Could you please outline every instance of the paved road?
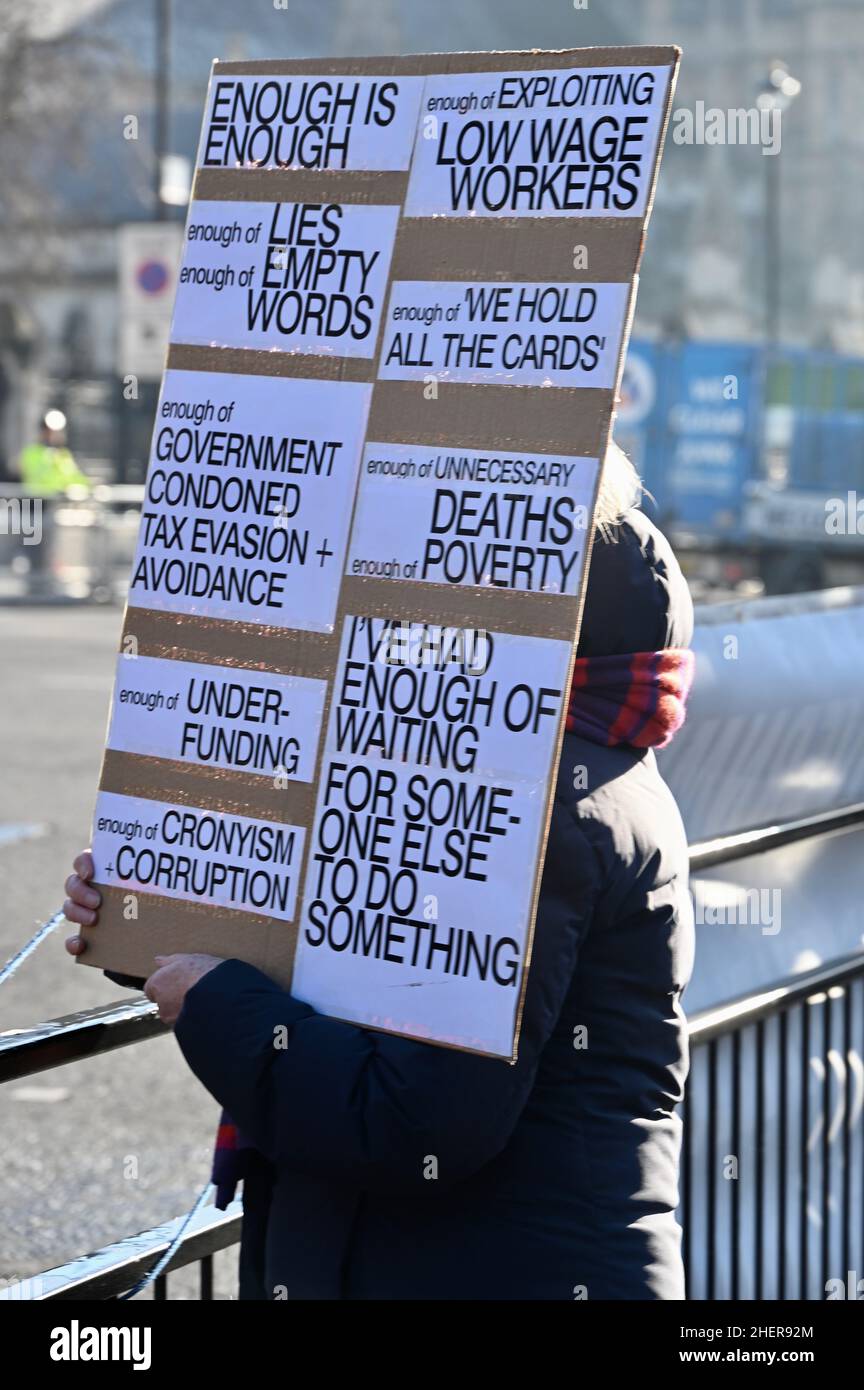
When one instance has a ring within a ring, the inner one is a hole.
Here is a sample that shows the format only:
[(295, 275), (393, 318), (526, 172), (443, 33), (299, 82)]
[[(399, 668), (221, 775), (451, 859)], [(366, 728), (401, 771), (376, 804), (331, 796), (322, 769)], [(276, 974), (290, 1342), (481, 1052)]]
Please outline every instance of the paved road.
[[(0, 1087), (0, 1279), (25, 1276), (180, 1214), (187, 1209), (207, 1177), (217, 1106), (188, 1071), (173, 1038), (166, 1037)], [(0, 901), (0, 959), (5, 960), (63, 901), (62, 885), (74, 853), (87, 843), (104, 739), (121, 608), (0, 608)], [(63, 932), (46, 942), (0, 992), (0, 1028), (9, 1029), (128, 996), (98, 972), (73, 963), (62, 949)], [(217, 1260), (217, 1289), (226, 1298), (233, 1286), (234, 1256), (228, 1252)], [(171, 1295), (195, 1296), (192, 1279), (180, 1274)]]

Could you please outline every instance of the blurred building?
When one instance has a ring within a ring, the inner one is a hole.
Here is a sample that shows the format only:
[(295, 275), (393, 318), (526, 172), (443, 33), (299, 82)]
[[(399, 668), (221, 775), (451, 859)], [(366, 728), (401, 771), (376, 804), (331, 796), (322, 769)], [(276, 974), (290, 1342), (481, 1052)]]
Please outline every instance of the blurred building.
[(864, 259), (860, 229), (864, 224), (864, 125), (862, 121), (861, 71), (864, 60), (864, 7), (856, 0), (723, 0), (642, 0), (638, 6), (620, 0), (606, 7), (620, 17), (635, 16), (627, 41), (678, 43), (684, 51), (674, 107), (734, 109), (752, 107), (774, 60), (781, 59), (801, 84), (800, 94), (781, 118), (781, 153), (772, 157), (751, 146), (667, 144), (642, 275), (639, 306), (644, 325), (668, 322), (691, 337), (759, 339), (764, 333), (764, 254), (767, 182), (773, 172), (776, 183), (780, 289), (779, 338), (787, 343), (864, 353)]
[[(860, 119), (860, 73), (864, 56), (864, 9), (854, 0), (623, 0), (569, 7), (564, 0), (436, 0), (435, 6), (412, 0), (254, 0), (240, 8), (231, 0), (44, 0), (36, 15), (27, 0), (0, 0), (4, 70), (17, 74), (16, 87), (0, 95), (0, 204), (4, 233), (0, 262), (0, 477), (6, 471), (46, 405), (61, 404), (70, 420), (71, 442), (92, 471), (131, 480), (143, 477), (157, 384), (143, 380), (131, 399), (118, 371), (118, 227), (151, 219), (181, 222), (184, 208), (158, 199), (154, 154), (161, 108), (163, 153), (193, 158), (212, 57), (248, 58), (336, 53), (542, 47), (677, 42), (685, 50), (675, 108), (751, 108), (774, 59), (782, 59), (801, 84), (801, 93), (782, 120), (782, 153), (773, 157), (752, 146), (668, 143), (642, 276), (636, 332), (648, 337), (759, 340), (765, 328), (767, 198), (774, 195), (780, 284), (779, 335), (784, 341), (864, 352), (864, 282), (859, 233), (864, 221), (864, 124)], [(157, 75), (169, 56), (161, 106)], [(160, 42), (158, 18), (169, 14), (171, 26)], [(771, 195), (766, 165), (777, 163)]]

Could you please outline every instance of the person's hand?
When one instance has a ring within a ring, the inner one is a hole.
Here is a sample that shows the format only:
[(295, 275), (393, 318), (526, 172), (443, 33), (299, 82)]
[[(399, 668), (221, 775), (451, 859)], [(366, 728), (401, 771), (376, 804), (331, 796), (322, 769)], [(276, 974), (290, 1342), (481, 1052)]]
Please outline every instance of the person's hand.
[[(158, 1005), (160, 1019), (172, 1027), (178, 1018), (187, 992), (205, 974), (222, 962), (222, 958), (205, 954), (174, 954), (154, 957), (157, 967), (146, 982), (144, 990), (147, 997)], [(63, 906), (64, 914), (69, 921), (88, 927), (97, 925), (101, 895), (91, 882), (95, 869), (91, 852), (87, 849), (77, 856), (73, 864), (73, 872), (65, 882), (67, 896)], [(66, 938), (65, 949), (73, 956), (81, 955), (86, 949), (86, 941), (81, 935)]]
[[(86, 850), (77, 856), (73, 863), (73, 872), (66, 881), (65, 886), (67, 897), (63, 905), (64, 916), (71, 922), (86, 926), (94, 926), (98, 921), (98, 910), (101, 905), (101, 895), (91, 882), (95, 870), (91, 850)], [(81, 935), (67, 937), (65, 944), (66, 951), (73, 956), (78, 956), (86, 950), (86, 941)]]
[(205, 954), (173, 954), (164, 956), (156, 956), (157, 969), (145, 983), (144, 992), (149, 999), (157, 1004), (161, 1021), (173, 1028), (179, 1016), (188, 990), (210, 971), (223, 962), (223, 958)]

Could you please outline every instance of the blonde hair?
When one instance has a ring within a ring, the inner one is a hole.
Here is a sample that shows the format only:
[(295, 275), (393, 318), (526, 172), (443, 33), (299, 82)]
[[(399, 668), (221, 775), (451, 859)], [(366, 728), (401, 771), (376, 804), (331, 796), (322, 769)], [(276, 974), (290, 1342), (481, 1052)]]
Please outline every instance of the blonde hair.
[(609, 540), (608, 532), (620, 522), (623, 516), (631, 507), (638, 506), (645, 491), (640, 478), (632, 462), (614, 440), (610, 439), (602, 469), (595, 513), (595, 527)]

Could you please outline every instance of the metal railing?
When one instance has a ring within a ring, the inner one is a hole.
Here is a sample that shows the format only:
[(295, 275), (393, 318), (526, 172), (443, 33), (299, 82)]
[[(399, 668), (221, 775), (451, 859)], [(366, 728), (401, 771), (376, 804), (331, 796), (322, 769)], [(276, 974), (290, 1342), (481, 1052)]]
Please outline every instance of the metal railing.
[[(180, 1217), (167, 1223), (26, 1279), (0, 1290), (0, 1301), (32, 1299), (39, 1300), (115, 1300), (136, 1286), (168, 1249), (185, 1217)], [(198, 1263), (199, 1295), (201, 1301), (212, 1301), (214, 1284), (214, 1255), (239, 1242), (243, 1206), (238, 1199), (223, 1212), (208, 1206), (192, 1217), (174, 1256), (152, 1285), (154, 1301), (165, 1301), (168, 1297), (168, 1275), (181, 1268)]]
[(94, 482), (90, 489), (71, 487), (68, 493), (45, 498), (34, 497), (22, 484), (0, 481), (0, 600), (5, 604), (41, 602), (104, 602), (118, 599), (124, 592), (134, 553), (144, 492), (144, 486)]
[[(688, 1022), (693, 1060), (683, 1113), (682, 1218), (689, 1298), (824, 1298), (826, 1282), (864, 1268), (864, 1063), (864, 954), (863, 950), (694, 1015)], [(144, 999), (102, 1007), (0, 1035), (0, 1084), (167, 1033), (153, 1004)], [(185, 1218), (181, 1218), (1, 1290), (0, 1298), (111, 1299), (128, 1292), (165, 1251)], [(692, 873), (804, 840), (864, 826), (864, 803), (815, 816), (690, 846)], [(201, 1299), (213, 1298), (213, 1255), (240, 1240), (241, 1205), (237, 1201), (223, 1213), (206, 1207), (191, 1221), (174, 1256), (154, 1285), (154, 1298), (167, 1299), (167, 1274), (198, 1261)], [(741, 1202), (741, 1166), (751, 1175), (752, 1204)], [(702, 1169), (702, 1187), (694, 1178)]]
[[(688, 1297), (698, 1299), (825, 1299), (830, 1286), (832, 1297), (858, 1297), (849, 1290), (864, 1262), (864, 951), (857, 951), (695, 1015), (690, 1020), (692, 1063), (683, 1112), (681, 1211)], [(864, 806), (858, 804), (691, 847), (691, 873), (814, 838), (843, 833), (864, 826)]]
[(825, 1299), (831, 1279), (846, 1287), (849, 1271), (864, 1270), (864, 1132), (861, 1127), (864, 1081), (864, 951), (855, 953), (721, 1007), (705, 1010), (690, 1021), (693, 1056), (683, 1115), (682, 1218), (687, 1285), (691, 1299)]

